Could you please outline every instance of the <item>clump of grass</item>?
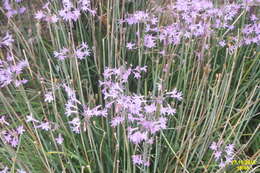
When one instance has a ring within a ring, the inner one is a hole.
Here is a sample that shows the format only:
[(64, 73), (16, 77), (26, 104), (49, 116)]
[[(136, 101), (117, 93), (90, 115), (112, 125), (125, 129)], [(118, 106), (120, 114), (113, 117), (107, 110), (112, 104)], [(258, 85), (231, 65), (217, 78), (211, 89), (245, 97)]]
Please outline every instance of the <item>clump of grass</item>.
[[(5, 1), (0, 9), (5, 27), (4, 31), (0, 36), (0, 100), (0, 104), (3, 108), (0, 112), (0, 171), (6, 172), (153, 172), (239, 172), (236, 165), (232, 165), (232, 160), (257, 160), (259, 139), (259, 78), (260, 74), (259, 47), (259, 17), (256, 9), (257, 1), (213, 4), (211, 1), (203, 0), (148, 2), (143, 0), (135, 1), (114, 0), (102, 1), (78, 0), (51, 1), (46, 4), (28, 4), (22, 1)], [(256, 165), (251, 167), (250, 172), (258, 169)], [(27, 8), (31, 6), (37, 6), (37, 8)]]

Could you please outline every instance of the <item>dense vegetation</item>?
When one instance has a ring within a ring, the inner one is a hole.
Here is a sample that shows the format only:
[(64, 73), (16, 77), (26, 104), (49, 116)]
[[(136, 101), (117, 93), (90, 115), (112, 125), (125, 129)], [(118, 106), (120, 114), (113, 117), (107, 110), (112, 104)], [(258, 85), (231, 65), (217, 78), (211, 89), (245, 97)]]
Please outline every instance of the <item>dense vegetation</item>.
[[(260, 137), (259, 131), (260, 89), (260, 35), (259, 0), (224, 1), (194, 0), (56, 0), (43, 1), (2, 0), (0, 7), (0, 134), (0, 173), (15, 172), (23, 173), (82, 172), (112, 173), (121, 172), (177, 172), (202, 173), (200, 172), (255, 172), (259, 171)], [(243, 169), (239, 161), (255, 161)]]

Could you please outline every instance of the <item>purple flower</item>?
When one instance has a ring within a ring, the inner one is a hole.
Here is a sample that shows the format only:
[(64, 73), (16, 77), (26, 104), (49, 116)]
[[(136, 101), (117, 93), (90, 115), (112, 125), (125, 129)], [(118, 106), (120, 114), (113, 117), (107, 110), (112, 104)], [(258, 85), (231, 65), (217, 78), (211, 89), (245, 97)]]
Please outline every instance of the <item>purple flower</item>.
[(13, 136), (12, 141), (11, 139), (10, 144), (12, 147), (16, 147), (18, 145), (19, 141), (17, 136)]
[(132, 160), (134, 164), (138, 165), (142, 165), (144, 163), (142, 159), (142, 156), (140, 155), (132, 155)]
[(144, 36), (144, 46), (148, 48), (152, 48), (155, 47), (156, 43), (155, 42), (155, 37), (151, 35), (148, 34)]
[(69, 121), (70, 127), (72, 131), (79, 134), (80, 132), (80, 127), (81, 123), (79, 118), (77, 117), (75, 117), (75, 119), (74, 117), (72, 121)]
[(120, 124), (124, 121), (124, 118), (119, 116), (115, 117), (114, 117), (111, 122), (111, 126), (114, 127), (118, 126)]
[(19, 141), (19, 136), (20, 134), (14, 129), (12, 129), (7, 131), (5, 130), (4, 130), (1, 132), (0, 133), (1, 136), (3, 136), (3, 140), (5, 144), (6, 143), (12, 146), (12, 147), (16, 147), (18, 145)]
[(225, 150), (228, 156), (229, 156), (233, 155), (234, 151), (234, 144), (230, 144), (226, 146)]
[(221, 40), (219, 43), (220, 46), (223, 47), (226, 45), (225, 40)]
[(135, 43), (133, 43), (129, 42), (128, 44), (127, 42), (126, 48), (130, 50), (133, 50), (135, 45)]
[(89, 46), (85, 43), (84, 42), (79, 46), (80, 47), (76, 49), (75, 53), (75, 57), (81, 60), (85, 58), (86, 57), (90, 56), (90, 51)]
[(39, 121), (33, 118), (32, 114), (27, 116), (26, 117), (26, 122), (37, 122), (38, 124)]
[(19, 126), (16, 128), (17, 134), (22, 135), (25, 131), (23, 126)]
[(137, 165), (150, 166), (150, 162), (145, 160), (144, 160), (142, 155), (132, 155), (132, 160), (135, 165)]
[(60, 133), (56, 139), (55, 137), (55, 139), (58, 145), (59, 143), (61, 145), (63, 143), (64, 139), (61, 135)]
[(26, 10), (26, 8), (24, 7), (22, 7), (18, 9), (18, 13), (21, 14), (23, 14)]
[(14, 83), (15, 87), (19, 87), (19, 86), (28, 82), (29, 81), (24, 79), (22, 80), (15, 80)]
[(132, 133), (131, 133), (128, 135), (131, 142), (135, 143), (133, 144), (138, 144), (142, 142), (142, 141), (146, 141), (148, 139), (147, 132), (143, 132), (137, 131)]
[(63, 60), (68, 58), (68, 54), (69, 50), (67, 48), (63, 48), (59, 51), (61, 52), (56, 52), (55, 50), (54, 55), (54, 57), (60, 60)]
[(4, 124), (8, 126), (11, 125), (5, 120), (5, 116), (3, 115), (4, 116), (0, 116), (0, 124), (4, 125)]
[(35, 126), (35, 128), (39, 128), (43, 130), (48, 131), (51, 129), (50, 123), (48, 122), (41, 122), (41, 124), (37, 126)]
[(23, 69), (28, 66), (28, 62), (26, 61), (21, 61), (16, 64), (13, 65), (12, 63), (14, 62), (10, 61), (2, 61), (2, 64), (6, 64), (4, 65), (0, 65), (0, 87), (4, 87), (8, 85), (13, 82), (16, 87), (27, 82), (27, 80), (16, 80), (16, 76), (20, 74), (21, 74)]
[(160, 112), (162, 115), (172, 115), (176, 113), (176, 109), (175, 108), (167, 107), (161, 107)]
[(180, 101), (183, 99), (182, 96), (182, 92), (178, 92), (176, 89), (175, 89), (170, 92), (165, 93), (168, 95), (170, 95), (170, 97), (175, 98)]
[(218, 145), (216, 142), (213, 142), (210, 147), (211, 150), (216, 151), (217, 151), (219, 146)]
[(224, 168), (226, 165), (226, 163), (222, 161), (221, 161), (219, 165), (220, 168)]
[(154, 113), (156, 110), (156, 105), (154, 103), (150, 105), (146, 105), (144, 108), (147, 113)]
[(46, 16), (42, 10), (40, 10), (36, 12), (35, 17), (37, 20), (40, 20), (46, 17)]
[(44, 95), (45, 97), (44, 101), (50, 103), (54, 100), (54, 98), (52, 92), (48, 92)]
[(214, 156), (216, 160), (219, 160), (221, 158), (222, 152), (217, 150), (217, 151), (214, 152)]
[(1, 170), (0, 173), (9, 173), (9, 168), (5, 166), (4, 169)]

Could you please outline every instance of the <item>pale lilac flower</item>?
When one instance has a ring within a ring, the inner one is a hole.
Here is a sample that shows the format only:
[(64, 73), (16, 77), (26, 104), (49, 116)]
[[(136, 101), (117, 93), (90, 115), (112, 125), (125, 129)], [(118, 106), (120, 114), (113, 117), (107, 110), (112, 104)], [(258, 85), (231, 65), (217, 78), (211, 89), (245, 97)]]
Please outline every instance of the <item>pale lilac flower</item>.
[(22, 85), (23, 84), (25, 84), (29, 81), (25, 79), (22, 80), (15, 80), (14, 83), (15, 87), (18, 87)]
[(18, 145), (19, 141), (19, 135), (16, 130), (12, 129), (13, 130), (5, 131), (7, 130), (2, 131), (0, 135), (4, 136), (3, 137), (4, 144), (5, 143), (6, 143), (12, 146), (12, 147), (16, 147)]
[(6, 13), (7, 18), (10, 18), (17, 14), (19, 12), (17, 10), (11, 9), (12, 10), (8, 10)]
[(85, 58), (86, 57), (90, 56), (90, 51), (89, 46), (85, 43), (84, 42), (76, 49), (75, 53), (75, 57), (81, 60)]
[(0, 116), (0, 124), (4, 125), (4, 124), (8, 126), (11, 125), (5, 120), (5, 116), (3, 115), (4, 116)]
[(6, 143), (10, 143), (12, 140), (12, 134), (11, 136), (8, 132), (4, 131), (3, 130), (2, 135), (4, 135), (4, 139)]
[(156, 43), (155, 42), (155, 37), (151, 35), (148, 34), (144, 36), (144, 46), (148, 48), (152, 48), (155, 47)]
[(140, 122), (145, 129), (151, 132), (151, 134), (155, 134), (157, 132), (162, 129), (166, 129), (166, 125), (167, 119), (162, 117), (161, 117), (157, 120), (159, 121), (147, 121), (147, 120)]
[(6, 57), (7, 61), (11, 62), (14, 61), (14, 57), (12, 53), (10, 52), (8, 52)]
[(12, 140), (11, 140), (10, 144), (12, 147), (16, 147), (19, 143), (18, 137), (17, 136), (13, 136)]
[(61, 18), (67, 21), (73, 20), (74, 21), (78, 20), (78, 19), (80, 15), (80, 11), (78, 9), (71, 11), (70, 11), (66, 9), (63, 9), (65, 10), (61, 10), (59, 13), (59, 16), (61, 16)]
[(216, 160), (219, 160), (221, 158), (222, 152), (217, 150), (217, 151), (214, 152), (214, 156)]
[(150, 105), (146, 105), (144, 108), (147, 113), (154, 113), (156, 110), (156, 105), (154, 103)]
[(226, 45), (225, 40), (221, 40), (219, 43), (220, 46), (223, 47)]
[(50, 22), (53, 23), (54, 23), (58, 22), (59, 18), (58, 19), (57, 15), (52, 15), (51, 18)]
[(68, 123), (74, 125), (76, 126), (79, 126), (80, 124), (80, 119), (77, 117), (76, 117), (71, 121)]
[(63, 86), (65, 90), (67, 95), (68, 95), (69, 99), (73, 101), (77, 101), (76, 97), (76, 93), (75, 90), (74, 90), (66, 85), (65, 83)]
[(45, 16), (46, 18), (46, 16), (42, 10), (40, 10), (35, 13), (35, 18), (38, 20), (40, 20), (44, 18)]
[(46, 102), (51, 103), (54, 99), (52, 92), (48, 92), (44, 95), (45, 97), (44, 102)]
[(140, 165), (146, 166), (150, 166), (150, 162), (145, 160), (144, 160), (142, 155), (132, 155), (132, 160), (135, 165), (139, 165), (142, 166)]
[(78, 0), (79, 6), (81, 9), (81, 10), (86, 11), (90, 10), (91, 6), (91, 4), (90, 0)]
[(132, 155), (132, 160), (134, 164), (138, 165), (142, 165), (144, 163), (142, 159), (142, 156), (140, 155)]
[(107, 115), (107, 110), (105, 109), (98, 109), (101, 108), (101, 105), (99, 105), (91, 109), (86, 106), (84, 107), (84, 111), (83, 115), (87, 118), (89, 118), (95, 116), (101, 116), (106, 117)]
[(28, 66), (28, 62), (26, 61), (21, 61), (16, 64), (13, 65), (12, 63), (14, 63), (11, 61), (1, 61), (2, 64), (4, 64), (4, 65), (0, 65), (0, 87), (4, 87), (12, 83), (13, 82), (15, 86), (18, 86), (27, 82), (27, 80), (16, 80), (16, 76), (20, 74), (21, 74), (23, 69)]
[(51, 129), (50, 123), (48, 122), (41, 122), (41, 124), (37, 126), (35, 126), (35, 128), (39, 128), (43, 130), (48, 131)]
[(54, 23), (58, 22), (59, 18), (58, 19), (57, 15), (46, 15), (46, 17), (44, 19), (45, 21), (50, 23)]
[(226, 165), (226, 163), (222, 161), (221, 161), (219, 165), (220, 168), (224, 168)]
[(137, 131), (132, 133), (131, 133), (128, 135), (131, 142), (135, 143), (133, 144), (138, 144), (142, 142), (142, 141), (146, 141), (148, 139), (147, 132), (143, 132)]
[(67, 48), (63, 48), (59, 51), (61, 52), (54, 51), (54, 57), (60, 60), (63, 60), (68, 58), (68, 54), (69, 50)]
[(176, 89), (174, 89), (170, 92), (165, 93), (168, 95), (170, 95), (170, 97), (175, 98), (180, 101), (180, 100), (184, 99), (182, 97), (182, 92), (178, 92)]
[(79, 118), (77, 117), (76, 117), (71, 121), (69, 121), (70, 127), (72, 131), (78, 134), (80, 133), (80, 127), (81, 123)]
[(233, 155), (226, 155), (225, 159), (226, 159), (225, 163), (228, 164), (232, 162), (234, 158), (233, 153), (231, 154)]
[(26, 117), (26, 122), (37, 122), (38, 124), (39, 121), (33, 118), (32, 114), (31, 114), (27, 116)]
[(250, 20), (253, 21), (253, 22), (258, 20), (258, 17), (256, 15), (252, 14), (250, 17)]
[(211, 144), (210, 148), (211, 150), (216, 151), (217, 151), (219, 146), (218, 145), (215, 141)]
[(61, 145), (63, 143), (64, 139), (61, 135), (60, 133), (56, 139), (55, 137), (55, 139), (58, 145), (59, 143)]
[(158, 21), (158, 17), (152, 17), (150, 20), (151, 24), (153, 25), (157, 25)]
[(130, 50), (133, 50), (135, 45), (135, 43), (133, 43), (129, 42), (128, 44), (127, 42), (126, 48)]
[(6, 165), (3, 170), (0, 171), (0, 173), (9, 173), (9, 169)]
[(138, 72), (133, 72), (134, 74), (134, 78), (136, 79), (140, 79), (141, 78), (141, 74)]
[(234, 144), (230, 144), (226, 146), (225, 149), (226, 152), (228, 156), (229, 156), (233, 155), (234, 151)]
[(122, 123), (125, 119), (123, 117), (119, 116), (115, 117), (111, 120), (111, 126), (114, 127), (115, 127)]
[(21, 14), (23, 14), (26, 10), (26, 8), (24, 7), (22, 7), (18, 9), (18, 13)]
[(22, 135), (25, 131), (23, 126), (21, 126), (23, 125), (19, 126), (16, 128), (17, 134)]

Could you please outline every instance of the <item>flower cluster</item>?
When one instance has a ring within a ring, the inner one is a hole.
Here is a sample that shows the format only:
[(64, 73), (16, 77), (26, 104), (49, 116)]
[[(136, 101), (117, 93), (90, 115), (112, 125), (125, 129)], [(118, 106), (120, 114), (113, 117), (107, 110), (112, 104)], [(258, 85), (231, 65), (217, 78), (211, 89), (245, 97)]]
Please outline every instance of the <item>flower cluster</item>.
[(58, 14), (53, 13), (49, 7), (50, 3), (49, 2), (45, 4), (42, 8), (42, 10), (37, 11), (35, 14), (35, 18), (40, 21), (47, 21), (45, 22), (55, 23), (59, 21), (59, 20), (72, 21), (77, 21), (79, 18), (81, 14), (81, 12), (85, 12), (89, 13), (94, 16), (96, 14), (96, 10), (92, 9), (91, 6), (90, 0), (78, 0), (76, 6), (73, 4), (71, 0), (62, 0), (62, 7), (58, 12)]
[(254, 22), (253, 24), (249, 24), (245, 25), (245, 26), (242, 31), (244, 38), (243, 36), (242, 44), (248, 45), (253, 44), (255, 44), (260, 45), (260, 19), (255, 16), (254, 17), (253, 22)]
[(52, 23), (54, 23), (58, 22), (59, 18), (58, 17), (55, 13), (52, 13), (50, 8), (49, 7), (50, 3), (48, 2), (41, 8), (43, 9), (36, 12), (34, 17), (36, 17), (34, 18), (40, 21), (44, 21)]
[[(5, 130), (0, 131), (0, 137), (5, 144), (8, 144), (12, 146), (13, 147), (17, 147), (17, 146), (19, 143), (20, 135), (22, 135), (25, 131), (23, 127), (24, 126), (20, 126), (18, 127), (13, 129)], [(4, 115), (0, 117), (0, 124), (7, 127), (10, 125), (6, 120)]]
[(216, 161), (219, 162), (219, 167), (222, 168), (226, 166), (226, 165), (231, 163), (234, 157), (234, 144), (231, 144), (227, 145), (224, 149), (222, 145), (223, 143), (221, 140), (220, 142), (216, 143), (218, 142), (213, 142), (210, 147), (210, 149), (214, 152), (213, 154)]
[[(8, 18), (12, 18), (14, 16), (19, 14), (23, 14), (26, 10), (27, 9), (23, 6), (20, 7), (15, 9), (10, 2), (10, 0), (3, 0), (3, 7), (6, 12), (6, 14), (5, 14)], [(15, 0), (16, 4), (20, 3), (24, 0)]]
[[(214, 6), (212, 1), (206, 0), (178, 0), (165, 7), (159, 7), (152, 13), (142, 11), (138, 11), (128, 15), (125, 19), (120, 19), (121, 23), (127, 23), (128, 25), (143, 24), (145, 28), (143, 39), (143, 46), (147, 48), (155, 48), (157, 44), (160, 45), (179, 45), (181, 41), (186, 39), (207, 37), (216, 36), (219, 30), (223, 29), (232, 36), (234, 33), (236, 28), (233, 21), (244, 11), (249, 11), (248, 2), (240, 3), (223, 4), (218, 7)], [(244, 26), (243, 31), (244, 36), (241, 41), (237, 41), (234, 46), (238, 47), (244, 45), (255, 44), (259, 44), (259, 40), (260, 36), (259, 31), (260, 29), (259, 20), (256, 15), (252, 15), (251, 18), (252, 24), (248, 24)], [(162, 12), (172, 19), (159, 23), (159, 19), (162, 13)], [(132, 41), (127, 44), (127, 48), (130, 50), (134, 50), (135, 43)], [(223, 48), (226, 44), (226, 40), (219, 40), (219, 45)], [(140, 33), (136, 34), (140, 36)], [(235, 47), (232, 47), (233, 50)]]
[(43, 96), (45, 97), (44, 101), (50, 103), (54, 100), (54, 98), (52, 92), (48, 92)]
[[(84, 59), (86, 57), (90, 56), (90, 50), (89, 46), (85, 43), (84, 42), (82, 43), (77, 47), (75, 51), (73, 51), (73, 55), (71, 56), (73, 56), (80, 60)], [(59, 60), (64, 60), (69, 58), (70, 56), (70, 51), (69, 49), (64, 47), (65, 48), (62, 48), (59, 52), (55, 51), (54, 52), (54, 57), (58, 59)]]
[[(63, 88), (64, 88), (66, 93), (68, 97), (67, 102), (65, 105), (65, 114), (68, 118), (69, 117), (74, 114), (79, 114), (79, 113), (87, 120), (94, 116), (101, 116), (106, 117), (107, 115), (107, 110), (105, 109), (100, 109), (101, 107), (101, 105), (95, 107), (91, 109), (85, 105), (83, 105), (84, 110), (82, 111), (84, 112), (80, 112), (78, 108), (78, 105), (82, 105), (82, 104), (76, 97), (76, 91), (71, 88), (64, 84), (63, 83)], [(81, 125), (82, 125), (80, 117), (76, 116), (78, 117), (73, 117), (73, 119), (72, 120), (68, 122), (70, 127), (72, 131), (78, 134), (80, 133), (81, 129)]]
[(17, 79), (17, 76), (22, 73), (23, 69), (29, 65), (27, 60), (22, 60), (15, 63), (13, 58), (14, 57), (10, 56), (6, 59), (8, 60), (0, 60), (0, 88), (4, 87), (12, 83), (13, 83), (15, 87), (17, 87), (28, 82), (27, 81), (26, 79)]
[[(29, 123), (29, 122), (33, 123), (34, 127), (34, 128), (39, 129), (45, 131), (50, 131), (50, 130), (54, 131), (58, 129), (58, 124), (55, 123), (50, 121), (42, 121), (42, 122), (34, 118), (32, 114), (31, 115), (27, 115), (26, 118), (26, 122)], [(55, 138), (55, 140), (57, 143), (58, 144), (62, 144), (64, 140), (61, 134), (59, 134), (58, 137)]]
[(132, 158), (133, 163), (136, 165), (140, 165), (149, 166), (150, 164), (149, 160), (145, 160), (147, 159), (145, 158), (141, 155), (133, 155)]
[(41, 122), (37, 120), (34, 118), (33, 119), (33, 115), (28, 115), (26, 118), (26, 122), (29, 123), (27, 122), (32, 122), (35, 128), (38, 129), (45, 130), (43, 131), (48, 131), (52, 129), (51, 124), (55, 124), (54, 123), (47, 121)]
[[(123, 123), (127, 124), (128, 128), (128, 137), (131, 142), (136, 145), (140, 145), (144, 144), (149, 145), (153, 144), (153, 139), (157, 132), (167, 128), (168, 116), (176, 113), (176, 109), (173, 108), (167, 103), (166, 98), (171, 97), (180, 100), (182, 99), (182, 94), (175, 89), (171, 92), (168, 92), (163, 95), (156, 98), (150, 98), (145, 96), (133, 94), (127, 92), (126, 84), (132, 74), (133, 77), (138, 79), (141, 77), (141, 73), (147, 71), (146, 67), (126, 68), (123, 66), (117, 69), (110, 68), (106, 68), (103, 74), (105, 79), (99, 83), (102, 88), (102, 92), (106, 101), (106, 108), (111, 109), (114, 104), (116, 115), (111, 120), (111, 126), (114, 128)], [(133, 163), (137, 164), (141, 164), (145, 166), (149, 166), (148, 157), (144, 154), (142, 155), (135, 155), (132, 157)]]

